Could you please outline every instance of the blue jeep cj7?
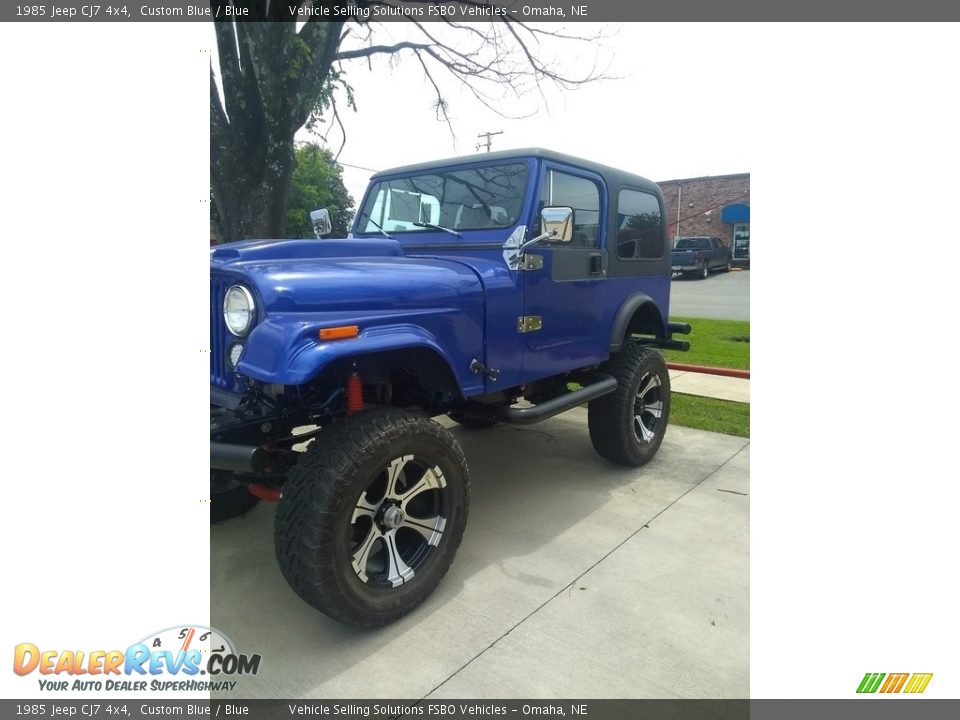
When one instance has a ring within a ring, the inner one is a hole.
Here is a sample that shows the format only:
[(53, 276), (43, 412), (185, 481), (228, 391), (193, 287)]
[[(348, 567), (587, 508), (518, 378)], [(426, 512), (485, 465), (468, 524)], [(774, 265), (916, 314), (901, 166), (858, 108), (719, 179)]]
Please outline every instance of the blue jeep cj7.
[[(482, 429), (501, 423), (535, 423), (587, 402), (589, 435), (598, 454), (615, 463), (638, 467), (655, 456), (666, 430), (670, 405), (669, 376), (659, 348), (688, 349), (671, 335), (690, 333), (690, 327), (668, 322), (671, 258), (660, 188), (642, 177), (553, 152), (533, 148), (429, 163), (380, 172), (371, 181), (348, 239), (271, 240), (226, 244), (211, 251), (211, 520), (220, 521), (247, 511), (260, 499), (279, 500), (274, 533), (276, 555), (286, 580), (307, 603), (341, 621), (366, 628), (386, 624), (413, 610), (435, 588), (451, 564), (464, 532), (470, 502), (467, 462), (455, 436), (429, 418), (444, 413), (465, 428)], [(328, 214), (314, 213), (319, 237), (331, 232)]]

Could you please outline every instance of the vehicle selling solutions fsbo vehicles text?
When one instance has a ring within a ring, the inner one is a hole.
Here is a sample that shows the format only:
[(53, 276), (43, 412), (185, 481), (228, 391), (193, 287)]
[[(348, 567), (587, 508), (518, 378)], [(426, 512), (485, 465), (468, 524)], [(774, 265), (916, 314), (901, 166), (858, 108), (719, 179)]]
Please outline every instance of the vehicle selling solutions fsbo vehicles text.
[[(356, 6), (332, 6), (324, 5), (302, 6), (290, 10), (291, 14), (303, 18), (345, 18), (367, 20), (372, 18), (392, 16), (401, 17), (432, 18), (456, 18), (460, 19), (489, 17), (502, 17), (507, 15), (507, 8), (492, 6), (474, 6), (451, 3), (444, 5), (430, 5), (426, 7), (412, 6), (402, 6), (398, 7), (377, 5), (364, 7)], [(535, 14), (531, 12), (523, 12), (524, 15)]]

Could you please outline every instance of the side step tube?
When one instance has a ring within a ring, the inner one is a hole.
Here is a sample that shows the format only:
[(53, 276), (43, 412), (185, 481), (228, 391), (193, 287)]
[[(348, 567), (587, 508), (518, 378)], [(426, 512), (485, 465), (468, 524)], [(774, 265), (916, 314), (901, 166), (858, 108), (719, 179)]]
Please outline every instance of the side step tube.
[(476, 403), (465, 408), (467, 412), (485, 417), (492, 417), (498, 420), (512, 424), (532, 424), (549, 418), (582, 404), (613, 392), (617, 387), (617, 380), (610, 375), (596, 374), (596, 381), (576, 391), (566, 393), (531, 407), (519, 408), (487, 405)]
[(671, 334), (678, 334), (689, 335), (692, 330), (690, 324), (684, 323), (670, 322), (668, 325), (668, 332)]
[(210, 446), (211, 454), (210, 463), (211, 469), (241, 473), (256, 474), (263, 473), (269, 464), (266, 451), (259, 447), (234, 444), (211, 442)]

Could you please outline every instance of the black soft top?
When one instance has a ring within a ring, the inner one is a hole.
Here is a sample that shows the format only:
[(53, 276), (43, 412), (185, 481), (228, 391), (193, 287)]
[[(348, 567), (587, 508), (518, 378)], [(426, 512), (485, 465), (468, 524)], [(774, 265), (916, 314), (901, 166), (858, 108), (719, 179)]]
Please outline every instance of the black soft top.
[(553, 161), (589, 170), (603, 177), (608, 186), (626, 185), (648, 190), (659, 195), (660, 191), (656, 184), (641, 176), (588, 160), (541, 148), (523, 148), (464, 156), (404, 166), (381, 171), (372, 176), (371, 182), (388, 176), (424, 173), (457, 165), (491, 161), (504, 161), (534, 158)]

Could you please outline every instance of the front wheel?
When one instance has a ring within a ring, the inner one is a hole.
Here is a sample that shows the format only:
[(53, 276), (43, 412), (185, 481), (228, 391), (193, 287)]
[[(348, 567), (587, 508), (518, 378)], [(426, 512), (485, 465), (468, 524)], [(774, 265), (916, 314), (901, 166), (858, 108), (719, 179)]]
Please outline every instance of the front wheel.
[(709, 265), (707, 261), (705, 261), (702, 266), (699, 272), (699, 279), (707, 279), (709, 275)]
[(282, 573), (295, 592), (309, 604), (333, 618), (358, 627), (377, 627), (394, 621), (417, 607), (436, 587), (451, 564), (463, 536), (469, 505), (469, 477), (464, 455), (452, 433), (431, 421), (416, 415), (392, 410), (359, 414), (325, 431), (322, 440), (313, 443), (287, 478), (275, 521), (275, 551)]
[(615, 463), (627, 466), (640, 466), (652, 459), (661, 445), (669, 418), (670, 402), (670, 379), (664, 358), (658, 351), (639, 345), (628, 345), (600, 367), (600, 371), (614, 376), (618, 382), (617, 390), (588, 404), (588, 424), (591, 440), (597, 453)]

